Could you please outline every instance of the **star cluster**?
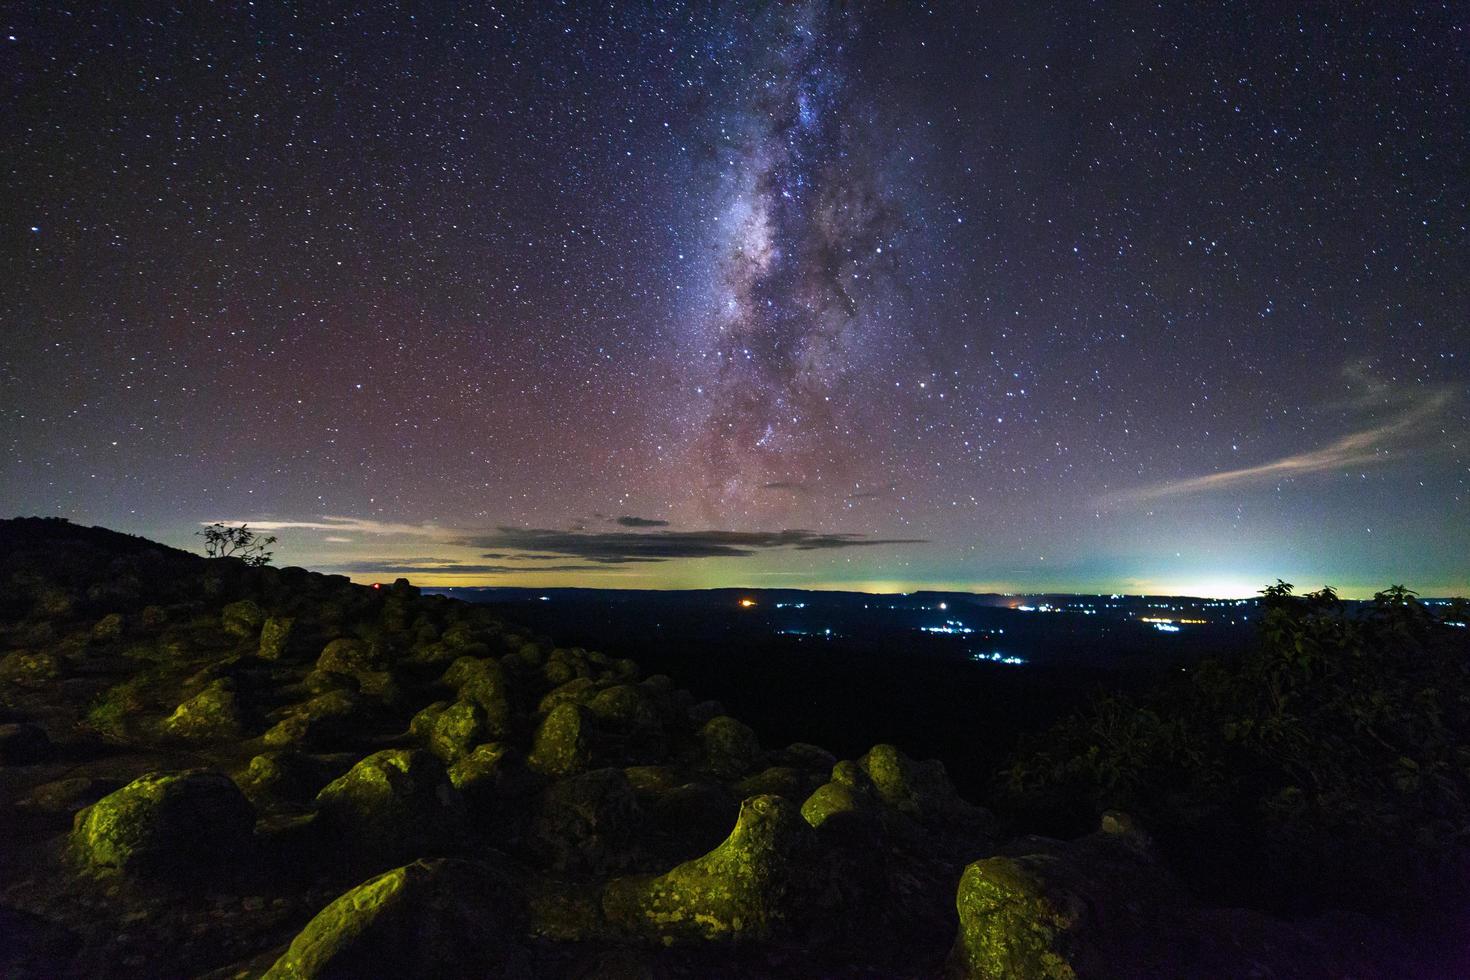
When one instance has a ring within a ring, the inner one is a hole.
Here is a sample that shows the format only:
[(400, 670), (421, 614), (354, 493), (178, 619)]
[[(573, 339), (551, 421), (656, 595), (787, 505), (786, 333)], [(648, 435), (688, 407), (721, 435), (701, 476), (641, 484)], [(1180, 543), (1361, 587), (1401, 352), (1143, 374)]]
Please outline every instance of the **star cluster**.
[(1237, 7), (1017, 3), (984, 7), (796, 1), (775, 3), (484, 3), (421, 11), (395, 5), (21, 5), (0, 22), (0, 493), (11, 512), (57, 514), (186, 543), (201, 520), (233, 519), (282, 528), (279, 558), (367, 575), (389, 559), (450, 581), (626, 585), (734, 584), (1246, 592), (1277, 576), (1364, 591), (1396, 579), (1435, 592), (1470, 586), (1470, 247), (1466, 161), (1470, 159), (1470, 26), (1456, 4)]

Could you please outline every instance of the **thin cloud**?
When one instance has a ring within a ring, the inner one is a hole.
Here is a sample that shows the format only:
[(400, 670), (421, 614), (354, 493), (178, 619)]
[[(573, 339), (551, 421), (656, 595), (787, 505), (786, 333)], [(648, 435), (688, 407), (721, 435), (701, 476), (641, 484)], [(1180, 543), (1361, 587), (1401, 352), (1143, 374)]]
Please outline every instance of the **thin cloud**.
[(529, 568), (522, 566), (502, 564), (469, 563), (428, 559), (402, 561), (386, 560), (367, 560), (322, 566), (324, 570), (346, 574), (407, 576), (444, 574), (467, 575), (487, 575), (510, 574), (529, 571), (544, 572), (584, 572), (605, 570), (595, 565), (575, 564), (539, 565)]
[(775, 481), (762, 484), (760, 488), (764, 490), (783, 491), (799, 496), (809, 496), (812, 491), (808, 486), (802, 483), (791, 481)]
[(648, 528), (667, 527), (670, 522), (666, 520), (644, 518), (635, 516), (620, 516), (612, 522), (621, 526), (631, 528)]
[(337, 534), (352, 533), (387, 536), (408, 536), (446, 540), (455, 536), (456, 532), (431, 524), (410, 524), (386, 522), (358, 518), (331, 516), (324, 516), (312, 520), (239, 519), (215, 521), (200, 521), (205, 526), (214, 523), (233, 525), (248, 524), (250, 528), (260, 531), (309, 530), (332, 532)]
[(1387, 423), (1348, 434), (1319, 449), (1287, 456), (1263, 464), (1173, 481), (1169, 481), (1123, 493), (1112, 499), (1121, 502), (1135, 502), (1207, 492), (1234, 487), (1376, 463), (1384, 460), (1393, 440), (1438, 414), (1450, 400), (1451, 392), (1444, 390), (1433, 394)]
[(815, 551), (903, 544), (923, 543), (923, 539), (878, 539), (856, 534), (819, 533), (800, 529), (765, 532), (706, 530), (699, 531), (603, 532), (564, 531), (549, 529), (500, 527), (492, 534), (467, 538), (462, 543), (473, 547), (495, 549), (500, 553), (508, 550), (574, 557), (601, 564), (657, 562), (680, 559), (726, 557), (744, 558), (775, 550)]

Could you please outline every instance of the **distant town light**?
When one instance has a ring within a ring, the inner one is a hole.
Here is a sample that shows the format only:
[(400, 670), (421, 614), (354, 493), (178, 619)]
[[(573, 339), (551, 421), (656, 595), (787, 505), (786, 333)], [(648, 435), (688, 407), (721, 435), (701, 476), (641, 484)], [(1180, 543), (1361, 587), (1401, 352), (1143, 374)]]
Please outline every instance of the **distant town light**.
[(745, 608), (755, 607), (756, 603), (754, 599), (748, 598), (741, 598), (739, 605)]

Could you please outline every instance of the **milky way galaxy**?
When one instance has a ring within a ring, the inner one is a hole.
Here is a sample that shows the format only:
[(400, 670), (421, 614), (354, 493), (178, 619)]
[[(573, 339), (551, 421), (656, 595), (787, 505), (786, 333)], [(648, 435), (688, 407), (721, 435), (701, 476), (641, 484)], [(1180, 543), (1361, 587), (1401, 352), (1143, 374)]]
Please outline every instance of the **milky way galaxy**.
[(193, 547), (201, 521), (249, 521), (279, 533), (278, 560), (371, 578), (407, 568), (423, 582), (650, 587), (744, 585), (1249, 594), (1275, 578), (1362, 595), (1397, 580), (1433, 594), (1470, 589), (1470, 196), (1469, 72), (1463, 10), (1452, 4), (1182, 5), (874, 2), (463, 3), (418, 10), (326, 0), (308, 5), (11, 4), (0, 46), (0, 498), (10, 513), (56, 514)]
[(749, 77), (733, 90), (731, 102), (713, 113), (716, 209), (710, 222), (710, 287), (690, 310), (688, 363), (696, 367), (691, 452), (704, 474), (699, 502), (707, 520), (806, 513), (812, 499), (825, 499), (827, 490), (851, 489), (858, 462), (849, 445), (857, 419), (852, 401), (862, 396), (864, 359), (881, 340), (881, 292), (892, 280), (883, 249), (900, 231), (894, 204), (884, 194), (864, 118), (849, 89), (849, 48), (861, 24), (855, 8), (811, 2), (770, 6), (741, 32), (755, 54)]

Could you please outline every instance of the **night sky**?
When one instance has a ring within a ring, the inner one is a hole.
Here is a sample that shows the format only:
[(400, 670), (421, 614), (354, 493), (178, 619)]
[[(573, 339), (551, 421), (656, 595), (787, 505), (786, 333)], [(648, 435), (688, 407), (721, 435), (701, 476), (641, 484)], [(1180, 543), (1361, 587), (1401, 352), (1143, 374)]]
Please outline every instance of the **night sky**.
[(639, 587), (741, 585), (1249, 594), (1276, 577), (1361, 595), (1398, 581), (1435, 595), (1470, 590), (1470, 11), (1462, 4), (1193, 4), (643, 3), (385, 4), (36, 4), (9, 5), (0, 36), (0, 510), (97, 523), (191, 547), (201, 521), (247, 521), (278, 534), (277, 563), (432, 583)]

